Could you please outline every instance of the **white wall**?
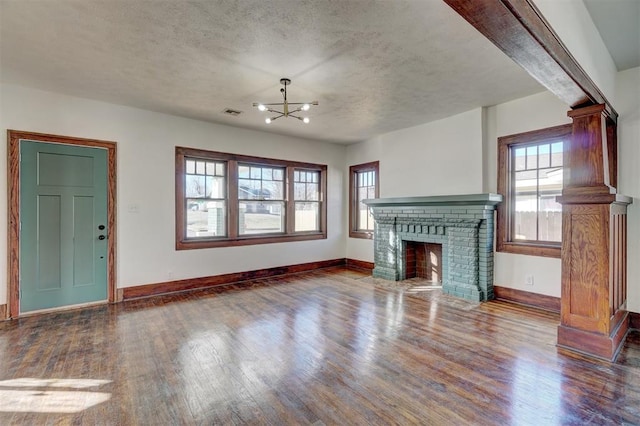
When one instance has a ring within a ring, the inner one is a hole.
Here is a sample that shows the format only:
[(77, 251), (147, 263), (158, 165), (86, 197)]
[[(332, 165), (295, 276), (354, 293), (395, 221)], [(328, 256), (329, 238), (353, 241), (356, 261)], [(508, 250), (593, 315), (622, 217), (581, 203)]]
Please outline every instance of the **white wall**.
[[(385, 134), (358, 144), (350, 145), (347, 150), (347, 166), (380, 160), (380, 197), (420, 196), (480, 193), (483, 188), (483, 171), (481, 159), (483, 155), (482, 110), (480, 108), (440, 120)], [(371, 240), (347, 238), (347, 257), (373, 262), (373, 244)]]
[[(167, 115), (143, 110), (3, 84), (0, 88), (0, 128), (38, 132), (114, 141), (118, 142), (117, 200), (117, 284), (119, 288), (178, 279), (206, 276), (346, 257), (344, 244), (346, 224), (344, 216), (345, 147), (337, 145), (247, 130)], [(324, 240), (196, 250), (176, 251), (174, 237), (174, 149), (176, 145), (235, 153), (324, 164), (328, 164), (328, 238)], [(6, 224), (6, 132), (0, 142), (0, 159), (4, 172), (0, 173), (0, 223)], [(6, 245), (0, 245), (0, 276), (6, 276)], [(0, 303), (6, 303), (6, 287), (0, 285)], [(7, 241), (6, 225), (1, 225), (0, 236)], [(137, 207), (138, 213), (131, 212), (129, 207)]]
[(618, 132), (619, 150), (618, 154), (619, 176), (618, 192), (633, 197), (635, 202), (628, 208), (628, 273), (628, 310), (640, 313), (640, 88), (640, 67), (618, 73), (616, 85), (616, 102), (614, 106), (619, 113)]
[(616, 109), (616, 67), (584, 3), (578, 0), (534, 0), (535, 4), (576, 60)]

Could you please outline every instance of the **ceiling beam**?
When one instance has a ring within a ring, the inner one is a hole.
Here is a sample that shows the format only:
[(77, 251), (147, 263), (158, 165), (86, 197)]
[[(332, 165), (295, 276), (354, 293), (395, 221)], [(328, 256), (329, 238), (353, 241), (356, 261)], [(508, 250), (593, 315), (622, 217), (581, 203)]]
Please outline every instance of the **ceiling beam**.
[(522, 67), (535, 79), (572, 108), (579, 108), (595, 104), (604, 104), (606, 114), (610, 120), (617, 123), (617, 113), (600, 90), (574, 58), (531, 0), (443, 0), (452, 8), (508, 56)]

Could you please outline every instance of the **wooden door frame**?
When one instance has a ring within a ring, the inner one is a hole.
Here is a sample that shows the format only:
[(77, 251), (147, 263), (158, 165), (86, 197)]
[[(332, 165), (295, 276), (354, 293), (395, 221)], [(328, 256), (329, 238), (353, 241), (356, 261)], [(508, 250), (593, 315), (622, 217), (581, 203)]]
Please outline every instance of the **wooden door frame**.
[(107, 291), (108, 303), (116, 303), (116, 172), (117, 146), (116, 142), (72, 137), (13, 130), (7, 130), (8, 155), (7, 159), (8, 205), (8, 277), (7, 281), (8, 289), (7, 295), (8, 299), (6, 318), (14, 318), (19, 316), (20, 230), (20, 140), (28, 140), (45, 143), (72, 145), (86, 147), (102, 148), (107, 150), (107, 284)]

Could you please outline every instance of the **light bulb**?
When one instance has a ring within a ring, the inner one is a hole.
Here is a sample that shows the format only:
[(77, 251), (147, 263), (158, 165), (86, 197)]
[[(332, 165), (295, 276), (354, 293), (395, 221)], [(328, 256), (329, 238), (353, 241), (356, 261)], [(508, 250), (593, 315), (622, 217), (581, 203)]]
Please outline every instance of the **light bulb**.
[(262, 104), (260, 104), (259, 103), (258, 108), (260, 111), (264, 111), (267, 110), (266, 106)]
[(272, 120), (270, 119), (272, 118), (266, 118), (265, 121), (266, 124), (270, 124)]
[(308, 117), (304, 117), (303, 120), (303, 122), (306, 124), (310, 122), (308, 121), (310, 121)]
[(310, 109), (310, 105), (308, 104), (304, 104), (301, 109), (304, 111), (306, 111)]

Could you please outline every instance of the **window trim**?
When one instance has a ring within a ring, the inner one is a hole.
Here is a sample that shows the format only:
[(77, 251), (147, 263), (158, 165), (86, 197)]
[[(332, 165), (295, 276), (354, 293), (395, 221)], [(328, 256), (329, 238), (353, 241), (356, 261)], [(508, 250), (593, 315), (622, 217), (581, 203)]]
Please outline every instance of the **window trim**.
[[(498, 157), (497, 190), (503, 197), (503, 202), (498, 205), (497, 211), (496, 234), (496, 251), (517, 254), (557, 258), (561, 258), (561, 242), (513, 241), (511, 234), (511, 226), (512, 214), (515, 200), (511, 194), (509, 166), (510, 158), (510, 149), (514, 146), (542, 142), (549, 139), (570, 138), (572, 133), (572, 123), (548, 128), (500, 137), (498, 139)], [(568, 150), (564, 149), (565, 160), (562, 164), (568, 164), (565, 157)]]
[(379, 160), (371, 162), (355, 165), (349, 167), (349, 237), (352, 238), (373, 239), (374, 231), (357, 230), (357, 218), (358, 208), (357, 191), (356, 187), (357, 183), (356, 175), (361, 172), (375, 170), (375, 197), (379, 199)]
[[(227, 247), (322, 239), (327, 239), (327, 165), (249, 156), (176, 146), (175, 154), (175, 250), (183, 250), (222, 247)], [(285, 232), (278, 234), (265, 234), (239, 235), (238, 228), (239, 213), (238, 196), (238, 163), (253, 164), (264, 166), (276, 166), (285, 168)], [(204, 237), (195, 239), (186, 237), (185, 180), (185, 157), (212, 160), (225, 161), (227, 173), (226, 190), (227, 210), (226, 215), (227, 237)], [(308, 231), (294, 232), (295, 213), (293, 175), (295, 169), (311, 170), (320, 172), (320, 208), (319, 231)]]

